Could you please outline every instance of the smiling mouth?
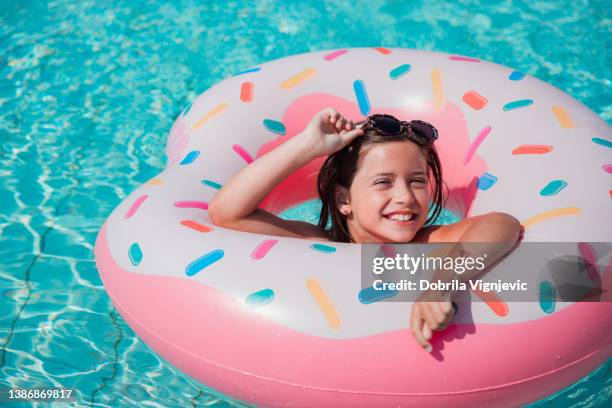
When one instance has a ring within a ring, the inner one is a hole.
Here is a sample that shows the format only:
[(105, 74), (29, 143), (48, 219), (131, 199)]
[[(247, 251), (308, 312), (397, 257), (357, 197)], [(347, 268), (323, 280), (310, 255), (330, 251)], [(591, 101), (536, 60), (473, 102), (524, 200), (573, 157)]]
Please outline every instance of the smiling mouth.
[(407, 225), (415, 222), (417, 216), (416, 214), (413, 214), (409, 215), (403, 215), (399, 216), (395, 215), (389, 216), (385, 216), (383, 217), (392, 223), (398, 225)]

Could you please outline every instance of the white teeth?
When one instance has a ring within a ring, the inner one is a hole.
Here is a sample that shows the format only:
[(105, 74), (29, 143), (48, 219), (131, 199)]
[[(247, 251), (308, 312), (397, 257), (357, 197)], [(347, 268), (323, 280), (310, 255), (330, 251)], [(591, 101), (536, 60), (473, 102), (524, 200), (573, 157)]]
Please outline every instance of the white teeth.
[(395, 214), (390, 217), (391, 222), (392, 221), (410, 221), (414, 219), (416, 214), (406, 215)]

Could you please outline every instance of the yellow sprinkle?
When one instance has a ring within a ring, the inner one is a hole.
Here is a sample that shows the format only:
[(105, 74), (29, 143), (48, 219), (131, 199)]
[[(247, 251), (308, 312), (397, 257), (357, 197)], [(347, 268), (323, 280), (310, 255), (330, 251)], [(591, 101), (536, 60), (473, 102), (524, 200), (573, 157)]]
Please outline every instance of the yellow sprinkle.
[(437, 109), (439, 109), (443, 106), (444, 102), (444, 96), (443, 92), (442, 79), (440, 71), (436, 69), (431, 71), (432, 88), (434, 96), (434, 103)]
[(228, 105), (227, 103), (221, 103), (215, 107), (207, 113), (197, 122), (193, 125), (191, 129), (192, 131), (196, 130), (201, 126), (207, 121), (213, 117), (221, 113), (227, 109)]
[(281, 89), (290, 89), (295, 86), (299, 84), (312, 76), (317, 72), (314, 68), (308, 68), (281, 83)]
[(552, 107), (553, 114), (554, 114), (557, 120), (563, 128), (568, 129), (575, 127), (568, 113), (563, 107), (556, 105)]
[(576, 207), (567, 207), (563, 208), (560, 208), (544, 212), (530, 218), (520, 223), (526, 228), (530, 227), (535, 224), (551, 218), (563, 216), (574, 215), (582, 215), (582, 210)]
[(310, 293), (322, 311), (332, 329), (340, 329), (341, 320), (340, 316), (333, 303), (318, 280), (314, 278), (307, 278), (306, 285)]
[(164, 182), (160, 179), (158, 178), (154, 178), (150, 180), (149, 179), (148, 184), (153, 185), (160, 185)]

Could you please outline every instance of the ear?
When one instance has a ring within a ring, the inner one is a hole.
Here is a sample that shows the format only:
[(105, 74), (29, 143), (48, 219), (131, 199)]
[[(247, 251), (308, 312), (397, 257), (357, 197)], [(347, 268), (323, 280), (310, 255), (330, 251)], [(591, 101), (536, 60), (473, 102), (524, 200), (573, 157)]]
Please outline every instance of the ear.
[(348, 190), (344, 187), (340, 186), (336, 186), (334, 195), (336, 208), (341, 212), (346, 211), (351, 211), (351, 208)]

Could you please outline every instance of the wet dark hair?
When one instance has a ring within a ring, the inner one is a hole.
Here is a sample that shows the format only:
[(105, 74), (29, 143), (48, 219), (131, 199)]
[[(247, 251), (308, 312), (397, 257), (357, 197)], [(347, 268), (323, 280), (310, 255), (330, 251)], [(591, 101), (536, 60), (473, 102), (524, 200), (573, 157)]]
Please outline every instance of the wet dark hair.
[(429, 180), (433, 179), (434, 185), (432, 200), (434, 209), (425, 224), (430, 226), (437, 220), (446, 202), (446, 196), (442, 190), (445, 185), (443, 181), (441, 164), (434, 144), (430, 142), (423, 142), (413, 137), (405, 131), (396, 135), (389, 135), (381, 134), (374, 130), (366, 130), (363, 135), (357, 137), (345, 147), (328, 156), (321, 168), (318, 176), (317, 185), (319, 196), (322, 202), (322, 206), (318, 223), (319, 228), (325, 229), (331, 217), (330, 240), (337, 242), (355, 242), (348, 230), (346, 216), (342, 215), (338, 209), (335, 197), (336, 186), (341, 186), (349, 190), (356, 174), (358, 161), (361, 153), (366, 151), (373, 145), (392, 142), (407, 141), (417, 144), (427, 160)]

